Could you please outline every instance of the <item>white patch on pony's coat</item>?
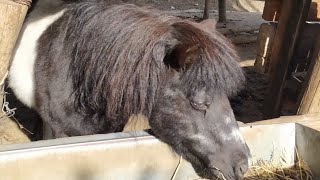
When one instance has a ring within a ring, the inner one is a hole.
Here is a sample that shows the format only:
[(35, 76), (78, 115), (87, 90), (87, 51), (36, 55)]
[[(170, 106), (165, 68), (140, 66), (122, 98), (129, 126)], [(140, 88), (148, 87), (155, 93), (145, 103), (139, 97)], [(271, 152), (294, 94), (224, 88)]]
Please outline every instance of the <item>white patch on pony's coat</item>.
[(227, 124), (230, 124), (232, 121), (233, 120), (229, 117), (228, 116), (225, 120), (226, 125)]
[(210, 140), (209, 138), (201, 134), (196, 134), (192, 136), (192, 138), (198, 140), (203, 143), (205, 144), (209, 144)]
[[(245, 143), (244, 139), (238, 128), (235, 127), (231, 129), (231, 133), (226, 135), (222, 135), (223, 140), (227, 141), (232, 140), (237, 140), (242, 143)], [(225, 121), (227, 125), (231, 123), (232, 123), (232, 119), (229, 117), (228, 116), (225, 120)]]
[(62, 2), (58, 1), (39, 1), (39, 3), (35, 8), (30, 14), (27, 20), (24, 24), (21, 30), (20, 34), (13, 57), (11, 65), (9, 72), (9, 85), (12, 89), (19, 100), (29, 107), (33, 107), (35, 102), (34, 97), (34, 65), (37, 53), (37, 44), (38, 40), (45, 30), (54, 22), (63, 15), (64, 11), (63, 10)]
[(241, 143), (245, 144), (244, 138), (243, 138), (242, 134), (241, 134), (239, 129), (237, 128), (233, 128), (231, 134), (231, 138), (233, 138), (240, 141)]
[(134, 114), (136, 115), (131, 115), (122, 132), (123, 132), (140, 131), (148, 129), (150, 129), (150, 127), (149, 123), (148, 118), (141, 114)]

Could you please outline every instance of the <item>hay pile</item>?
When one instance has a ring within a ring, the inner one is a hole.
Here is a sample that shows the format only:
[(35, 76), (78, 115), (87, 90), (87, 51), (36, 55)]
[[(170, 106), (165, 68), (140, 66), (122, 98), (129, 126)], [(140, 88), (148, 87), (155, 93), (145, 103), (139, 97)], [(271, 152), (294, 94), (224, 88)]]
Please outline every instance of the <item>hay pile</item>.
[(0, 145), (11, 144), (21, 143), (30, 142), (30, 140), (28, 137), (17, 124), (15, 121), (6, 116), (1, 112), (0, 113)]
[(313, 180), (314, 178), (311, 171), (307, 165), (303, 161), (299, 161), (296, 165), (290, 168), (286, 168), (282, 169), (280, 168), (276, 168), (264, 162), (259, 162), (258, 165), (254, 166), (251, 167), (246, 174), (244, 178), (244, 180)]

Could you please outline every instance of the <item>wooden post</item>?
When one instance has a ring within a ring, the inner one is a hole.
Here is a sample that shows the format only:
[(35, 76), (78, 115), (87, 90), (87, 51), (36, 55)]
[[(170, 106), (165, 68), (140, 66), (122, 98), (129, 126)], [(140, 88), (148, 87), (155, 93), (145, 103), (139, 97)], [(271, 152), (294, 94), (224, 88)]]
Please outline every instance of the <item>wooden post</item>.
[(2, 108), (2, 95), (3, 93), (1, 87), (3, 84), (4, 79), (7, 73), (8, 68), (13, 50), (18, 36), (21, 28), (29, 6), (30, 6), (32, 0), (0, 0), (0, 105)]
[(272, 50), (270, 68), (270, 77), (269, 90), (266, 92), (263, 110), (265, 118), (275, 118), (280, 116), (283, 90), (288, 71), (289, 64), (292, 58), (296, 42), (304, 24), (307, 17), (310, 6), (311, 0), (283, 0), (280, 19), (274, 39), (275, 39)]
[(210, 9), (209, 4), (210, 6), (210, 0), (205, 0), (205, 6), (204, 10), (203, 19), (204, 20), (209, 18), (209, 13)]
[[(263, 19), (267, 21), (278, 21), (279, 17), (281, 16), (281, 12), (282, 4), (283, 0), (265, 0), (265, 4), (262, 16)], [(320, 21), (320, 0), (312, 0), (309, 11), (307, 20), (310, 21)]]
[(262, 18), (267, 21), (278, 21), (279, 17), (280, 17), (281, 9), (281, 5), (283, 0), (265, 0), (264, 10), (263, 11)]
[(312, 56), (312, 61), (310, 64), (307, 76), (305, 81), (304, 82), (303, 88), (300, 95), (298, 103), (298, 107), (297, 114), (304, 114), (320, 112), (320, 44), (319, 37), (317, 37), (318, 41)]
[(262, 74), (268, 75), (268, 71), (270, 62), (270, 57), (274, 40), (277, 24), (276, 23), (268, 22), (270, 23), (265, 23), (261, 24), (259, 31), (259, 33), (257, 39), (257, 46), (256, 44), (257, 50), (257, 54), (256, 59), (254, 64), (255, 70)]
[(220, 0), (218, 1), (219, 3), (219, 22), (226, 22), (226, 0)]

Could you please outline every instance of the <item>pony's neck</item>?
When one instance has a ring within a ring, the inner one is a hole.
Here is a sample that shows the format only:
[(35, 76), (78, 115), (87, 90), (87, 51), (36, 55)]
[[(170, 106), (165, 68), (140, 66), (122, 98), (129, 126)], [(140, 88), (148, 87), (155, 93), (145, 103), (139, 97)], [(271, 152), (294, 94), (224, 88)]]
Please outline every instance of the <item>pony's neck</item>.
[(48, 8), (60, 6), (65, 3), (61, 0), (40, 0), (38, 1), (36, 6), (40, 7), (44, 7)]
[(61, 0), (39, 0), (34, 6), (33, 10), (32, 11), (28, 16), (28, 21), (36, 21), (38, 20), (54, 14), (60, 11), (65, 8), (66, 3), (65, 3)]

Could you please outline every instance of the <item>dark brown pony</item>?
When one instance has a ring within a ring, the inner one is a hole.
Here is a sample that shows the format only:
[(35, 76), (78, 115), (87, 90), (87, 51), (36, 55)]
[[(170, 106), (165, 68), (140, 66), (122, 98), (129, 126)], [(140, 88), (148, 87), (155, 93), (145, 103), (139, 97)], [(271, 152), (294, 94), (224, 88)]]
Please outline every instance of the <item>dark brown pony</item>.
[(218, 177), (222, 174), (228, 179), (237, 179), (243, 176), (248, 167), (249, 151), (240, 133), (227, 97), (236, 93), (244, 81), (244, 75), (238, 63), (238, 57), (232, 45), (219, 33), (214, 29), (214, 25), (210, 20), (199, 24), (168, 15), (155, 9), (126, 4), (114, 4), (119, 1), (106, 1), (88, 0), (66, 6), (62, 15), (47, 28), (37, 41), (38, 45), (34, 71), (35, 87), (35, 103), (34, 107), (52, 130), (55, 138), (69, 136), (74, 136), (103, 133), (121, 132), (131, 114), (141, 114), (147, 117), (155, 136), (172, 147), (175, 151), (191, 162), (201, 176), (206, 177)]

